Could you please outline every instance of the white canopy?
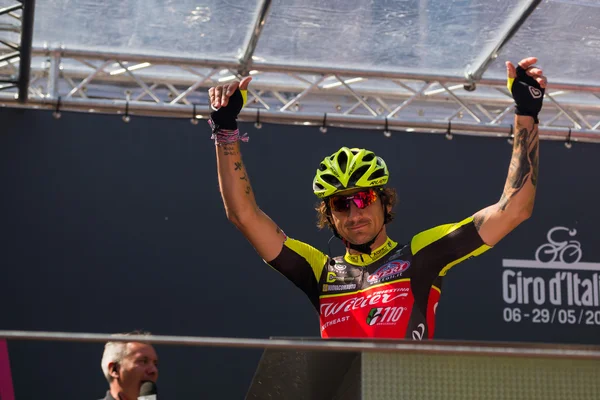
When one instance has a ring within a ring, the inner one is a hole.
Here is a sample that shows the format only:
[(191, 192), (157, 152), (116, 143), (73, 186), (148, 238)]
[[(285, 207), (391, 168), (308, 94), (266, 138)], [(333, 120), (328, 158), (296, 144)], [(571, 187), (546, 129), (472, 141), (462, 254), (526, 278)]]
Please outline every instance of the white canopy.
[[(600, 2), (596, 0), (195, 0), (36, 0), (28, 106), (102, 112), (174, 116), (191, 118), (194, 112), (204, 118), (208, 112), (206, 88), (252, 74), (251, 100), (242, 117), (253, 121), (260, 109), (260, 121), (314, 125), (330, 125), (427, 132), (445, 132), (451, 122), (451, 132), (487, 135), (508, 135), (512, 118), (512, 100), (505, 88), (505, 60), (516, 62), (525, 56), (536, 56), (550, 81), (541, 122), (543, 137), (563, 139), (570, 129), (574, 140), (600, 141)], [(0, 15), (0, 39), (5, 42), (19, 42), (18, 26), (19, 10)], [(16, 73), (19, 58), (0, 62), (0, 77)], [(15, 105), (14, 88), (0, 92), (1, 103)], [(17, 0), (0, 0), (0, 9), (16, 4)], [(8, 54), (12, 49), (0, 49), (0, 54)]]

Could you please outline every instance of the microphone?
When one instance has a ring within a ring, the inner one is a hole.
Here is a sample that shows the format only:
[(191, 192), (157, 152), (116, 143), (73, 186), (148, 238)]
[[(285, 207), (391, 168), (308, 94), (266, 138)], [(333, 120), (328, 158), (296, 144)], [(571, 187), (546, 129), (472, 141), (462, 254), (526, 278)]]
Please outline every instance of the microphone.
[(151, 381), (144, 381), (141, 386), (139, 395), (138, 400), (157, 400), (157, 388), (155, 383)]

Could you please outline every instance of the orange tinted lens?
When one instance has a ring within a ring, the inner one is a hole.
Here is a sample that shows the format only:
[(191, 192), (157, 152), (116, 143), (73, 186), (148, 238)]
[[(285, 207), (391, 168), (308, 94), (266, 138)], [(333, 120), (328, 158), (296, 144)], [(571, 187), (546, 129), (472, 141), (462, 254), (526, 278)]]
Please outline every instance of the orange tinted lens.
[(354, 197), (353, 201), (355, 204), (359, 209), (363, 209), (367, 207), (373, 203), (377, 198), (375, 191), (371, 189), (367, 190), (369, 191), (360, 192), (356, 193)]
[(333, 210), (339, 212), (347, 211), (348, 210), (350, 206), (350, 201), (346, 199), (349, 197), (345, 196), (332, 196), (329, 200), (329, 207)]

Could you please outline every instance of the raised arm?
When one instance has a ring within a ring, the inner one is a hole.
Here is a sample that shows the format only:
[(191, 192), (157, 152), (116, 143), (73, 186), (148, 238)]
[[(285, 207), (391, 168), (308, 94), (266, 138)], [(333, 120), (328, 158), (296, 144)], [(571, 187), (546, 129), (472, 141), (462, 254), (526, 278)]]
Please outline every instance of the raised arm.
[(538, 175), (539, 146), (538, 123), (537, 116), (542, 106), (544, 93), (547, 81), (541, 69), (533, 66), (538, 60), (532, 56), (521, 61), (517, 69), (507, 61), (508, 87), (516, 101), (516, 109), (513, 151), (507, 178), (503, 192), (498, 202), (476, 213), (473, 217), (475, 225), (481, 237), (486, 244), (493, 246), (524, 221), (530, 217), (533, 211)]
[(245, 140), (238, 132), (236, 118), (246, 101), (247, 88), (251, 78), (247, 77), (240, 82), (235, 82), (228, 85), (213, 87), (209, 89), (210, 102), (213, 109), (218, 111), (211, 112), (211, 122), (215, 143), (219, 186), (227, 217), (244, 235), (264, 260), (270, 261), (277, 257), (281, 251), (285, 236), (278, 227), (257, 205), (250, 181), (248, 173), (243, 163), (240, 148), (240, 140)]

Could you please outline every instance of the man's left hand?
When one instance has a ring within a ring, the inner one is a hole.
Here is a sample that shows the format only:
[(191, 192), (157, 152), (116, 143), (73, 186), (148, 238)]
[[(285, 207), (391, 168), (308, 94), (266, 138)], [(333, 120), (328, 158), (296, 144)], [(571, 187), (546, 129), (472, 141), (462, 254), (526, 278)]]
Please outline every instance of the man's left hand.
[(536, 66), (537, 58), (533, 57), (529, 57), (519, 61), (517, 68), (509, 61), (506, 62), (507, 72), (507, 86), (515, 101), (516, 105), (515, 113), (518, 115), (524, 115), (534, 117), (535, 123), (539, 123), (537, 116), (541, 110), (547, 82), (547, 78), (543, 74), (542, 69)]

